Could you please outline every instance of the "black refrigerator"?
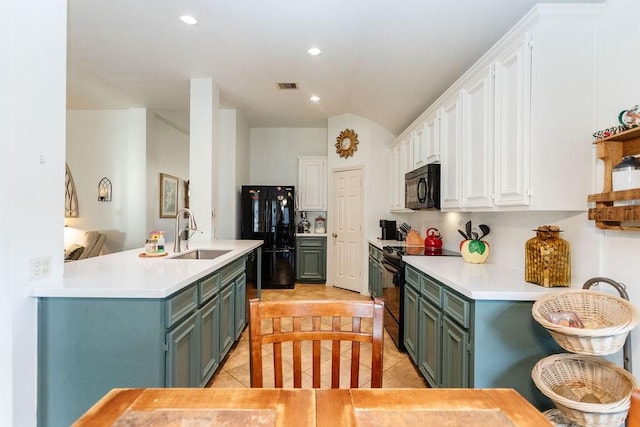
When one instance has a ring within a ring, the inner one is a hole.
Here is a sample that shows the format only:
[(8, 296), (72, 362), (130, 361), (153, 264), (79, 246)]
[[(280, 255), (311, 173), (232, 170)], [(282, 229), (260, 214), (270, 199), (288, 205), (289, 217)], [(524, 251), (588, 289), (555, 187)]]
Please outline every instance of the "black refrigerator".
[(294, 186), (270, 186), (256, 185), (254, 186), (243, 186), (241, 196), (241, 239), (256, 240), (263, 240), (262, 253), (262, 288), (272, 289), (283, 288), (293, 289), (295, 281), (295, 199)]

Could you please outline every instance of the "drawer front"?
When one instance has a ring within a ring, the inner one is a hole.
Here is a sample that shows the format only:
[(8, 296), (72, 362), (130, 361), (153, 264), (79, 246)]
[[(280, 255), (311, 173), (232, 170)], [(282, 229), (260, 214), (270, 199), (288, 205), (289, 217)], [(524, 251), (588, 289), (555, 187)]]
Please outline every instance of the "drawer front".
[(374, 258), (375, 258), (380, 262), (382, 262), (384, 257), (383, 258), (383, 254), (382, 250), (379, 249), (374, 247)]
[(409, 266), (405, 266), (405, 279), (406, 283), (410, 285), (415, 289), (419, 291), (420, 289), (420, 281), (421, 273), (418, 271)]
[(198, 283), (200, 299), (199, 302), (200, 305), (205, 303), (218, 293), (220, 289), (221, 279), (221, 274), (222, 273), (218, 272), (202, 280)]
[(187, 289), (183, 290), (167, 299), (165, 304), (166, 318), (166, 327), (170, 328), (180, 320), (185, 317), (197, 307), (198, 303), (198, 288), (195, 286), (191, 286)]
[(450, 291), (445, 289), (443, 296), (443, 310), (449, 317), (461, 325), (465, 328), (469, 328), (470, 324), (470, 318), (471, 302), (457, 295)]
[(245, 271), (245, 257), (243, 256), (222, 269), (221, 272), (221, 285), (223, 286), (240, 274)]
[(297, 239), (297, 243), (299, 247), (312, 247), (316, 248), (320, 247), (321, 248), (325, 246), (325, 238), (321, 237), (315, 238), (302, 238), (298, 237)]
[(371, 244), (369, 244), (369, 255), (378, 261), (382, 261), (383, 259), (383, 255), (382, 250), (375, 246)]
[(424, 297), (437, 307), (440, 308), (442, 307), (442, 299), (443, 287), (440, 283), (428, 276), (422, 275), (420, 285), (420, 291), (423, 297)]
[(370, 243), (368, 247), (369, 251), (369, 255), (375, 258), (376, 250), (377, 248), (371, 244)]

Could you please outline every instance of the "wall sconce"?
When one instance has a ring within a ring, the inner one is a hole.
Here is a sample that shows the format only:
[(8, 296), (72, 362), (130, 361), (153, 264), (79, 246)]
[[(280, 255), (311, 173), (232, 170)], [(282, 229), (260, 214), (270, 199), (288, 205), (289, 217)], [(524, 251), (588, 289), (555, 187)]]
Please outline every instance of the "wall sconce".
[(106, 202), (110, 202), (112, 197), (112, 186), (110, 180), (105, 177), (100, 180), (98, 187), (98, 201)]

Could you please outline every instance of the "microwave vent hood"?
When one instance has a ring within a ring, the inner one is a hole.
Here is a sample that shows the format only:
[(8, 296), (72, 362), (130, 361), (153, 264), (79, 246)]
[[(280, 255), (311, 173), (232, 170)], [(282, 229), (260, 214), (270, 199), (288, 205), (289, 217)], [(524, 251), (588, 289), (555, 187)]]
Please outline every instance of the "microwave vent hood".
[(440, 209), (440, 164), (432, 163), (421, 167), (405, 174), (405, 208), (415, 210), (436, 210)]

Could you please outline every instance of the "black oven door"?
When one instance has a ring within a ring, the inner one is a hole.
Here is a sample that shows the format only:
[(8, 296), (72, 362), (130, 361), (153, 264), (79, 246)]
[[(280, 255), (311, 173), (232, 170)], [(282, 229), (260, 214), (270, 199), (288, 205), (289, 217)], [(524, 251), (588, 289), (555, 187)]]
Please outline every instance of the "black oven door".
[(405, 352), (403, 330), (404, 290), (404, 268), (396, 266), (384, 260), (382, 264), (385, 269), (383, 277), (383, 295), (385, 308), (384, 317), (384, 325), (389, 335), (400, 351)]

